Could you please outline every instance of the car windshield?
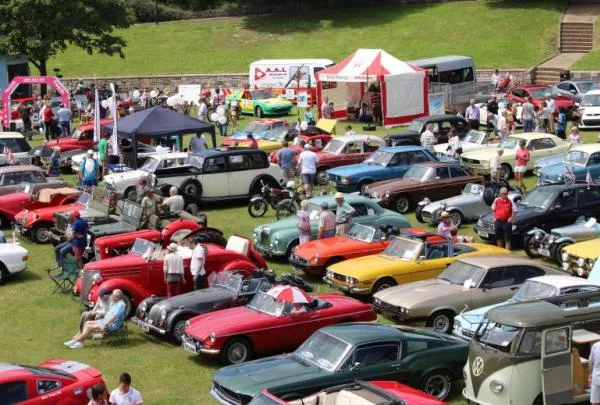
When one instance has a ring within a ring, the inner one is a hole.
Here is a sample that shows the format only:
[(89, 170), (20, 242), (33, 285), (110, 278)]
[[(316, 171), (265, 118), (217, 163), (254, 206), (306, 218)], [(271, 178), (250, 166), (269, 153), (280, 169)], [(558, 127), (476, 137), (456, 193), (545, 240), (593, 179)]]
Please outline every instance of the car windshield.
[(208, 279), (209, 287), (216, 287), (214, 286), (225, 288), (237, 293), (240, 291), (243, 280), (241, 276), (237, 274), (233, 274), (228, 271), (223, 272), (212, 272)]
[(565, 162), (577, 165), (585, 166), (587, 162), (589, 155), (587, 152), (575, 150), (571, 150), (573, 151), (568, 152), (566, 156), (565, 157)]
[(365, 163), (370, 164), (374, 164), (382, 166), (387, 166), (387, 165), (390, 161), (394, 155), (394, 154), (389, 152), (378, 150), (371, 154), (365, 161)]
[(535, 99), (546, 99), (548, 93), (552, 97), (556, 97), (561, 95), (558, 91), (552, 88), (548, 87), (545, 87), (541, 88), (530, 89), (531, 96)]
[(0, 140), (0, 151), (4, 151), (6, 147), (13, 153), (18, 153), (27, 152), (31, 150), (31, 148), (27, 141), (23, 138), (4, 138)]
[(346, 235), (348, 237), (352, 239), (360, 241), (369, 243), (373, 241), (376, 232), (375, 228), (359, 224), (354, 224), (350, 230)]
[(484, 190), (484, 186), (478, 184), (468, 183), (463, 190), (463, 194), (481, 195), (482, 194)]
[(487, 138), (485, 133), (483, 132), (471, 130), (462, 138), (462, 142), (480, 144), (484, 144)]
[(32, 187), (31, 183), (20, 183), (18, 188), (19, 192), (29, 194), (31, 191), (32, 193)]
[(266, 135), (264, 139), (271, 141), (279, 141), (279, 142), (283, 141), (285, 137), (287, 134), (287, 129), (289, 129), (285, 126), (280, 126), (275, 128), (274, 128)]
[(77, 128), (72, 132), (71, 137), (71, 138), (77, 140), (81, 137), (82, 133), (82, 131), (78, 128)]
[(273, 98), (273, 95), (268, 91), (253, 91), (250, 93), (253, 100), (257, 100)]
[(131, 248), (130, 253), (133, 254), (146, 257), (150, 254), (155, 246), (155, 244), (147, 240), (140, 238), (136, 238), (135, 242)]
[(401, 238), (394, 238), (390, 245), (384, 250), (383, 254), (389, 256), (402, 259), (407, 261), (414, 260), (421, 251), (421, 243), (409, 239)]
[(438, 277), (438, 279), (443, 280), (455, 285), (462, 285), (469, 288), (477, 286), (485, 274), (486, 273), (485, 269), (474, 265), (457, 261), (448, 266)]
[(323, 150), (325, 152), (333, 153), (337, 154), (342, 152), (346, 143), (342, 140), (336, 139), (331, 139), (329, 143), (327, 144)]
[(273, 399), (269, 397), (265, 394), (261, 392), (253, 398), (251, 402), (247, 405), (280, 405), (284, 402), (280, 402)]
[(251, 123), (246, 126), (242, 132), (247, 132), (245, 133), (252, 132), (264, 132), (269, 131), (271, 127), (269, 124), (257, 123)]
[(12, 100), (11, 105), (10, 109), (13, 111), (16, 111), (20, 105), (22, 103), (19, 101), (13, 101)]
[(321, 331), (317, 331), (302, 344), (294, 353), (294, 357), (299, 358), (327, 371), (334, 371), (345, 357), (351, 346), (347, 343), (332, 336), (327, 333)]
[(263, 292), (258, 292), (253, 298), (249, 304), (248, 303), (248, 308), (261, 312), (265, 314), (277, 317), (281, 316), (283, 314), (285, 305), (286, 304), (284, 301), (276, 300), (271, 296)]
[(516, 301), (526, 301), (533, 300), (550, 297), (557, 295), (558, 291), (556, 287), (547, 284), (532, 280), (527, 280), (517, 291), (512, 297), (511, 300)]
[(428, 180), (431, 176), (432, 169), (429, 167), (417, 165), (411, 165), (410, 167), (404, 175), (403, 178), (412, 180), (423, 181)]
[(544, 190), (539, 189), (541, 188), (537, 188), (528, 193), (518, 204), (531, 208), (538, 208), (544, 210), (548, 209), (556, 198), (557, 193)]
[(413, 131), (420, 132), (424, 125), (424, 122), (420, 120), (415, 120), (413, 121), (412, 121), (408, 128), (409, 131)]
[(481, 324), (474, 338), (478, 341), (486, 346), (488, 346), (503, 352), (510, 353), (511, 351), (511, 345), (518, 340), (518, 336), (521, 329), (512, 326), (504, 325), (494, 322), (488, 321)]
[(600, 89), (600, 83), (592, 81), (587, 81), (585, 82), (581, 82), (577, 83), (577, 87), (579, 88), (579, 92), (582, 93), (586, 93), (589, 91), (593, 90)]
[(589, 107), (600, 106), (600, 94), (587, 94), (583, 96), (581, 103), (581, 107)]
[(159, 163), (159, 160), (155, 158), (151, 157), (149, 157), (146, 161), (140, 168), (140, 170), (150, 173), (154, 173), (158, 167)]
[(83, 192), (79, 197), (77, 201), (79, 204), (87, 206), (87, 205), (90, 201), (92, 197), (91, 196), (89, 193)]
[(521, 138), (509, 136), (500, 143), (498, 147), (503, 149), (505, 150), (509, 150), (516, 149), (521, 139)]

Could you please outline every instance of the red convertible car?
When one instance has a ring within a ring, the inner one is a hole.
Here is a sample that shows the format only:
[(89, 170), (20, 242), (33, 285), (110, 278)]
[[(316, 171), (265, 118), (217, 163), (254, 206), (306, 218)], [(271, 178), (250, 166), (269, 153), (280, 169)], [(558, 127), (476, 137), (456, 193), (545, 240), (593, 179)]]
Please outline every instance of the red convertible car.
[(506, 98), (520, 104), (525, 102), (526, 97), (532, 97), (532, 104), (536, 107), (540, 106), (542, 101), (549, 99), (545, 94), (550, 94), (550, 98), (554, 100), (557, 112), (559, 108), (564, 108), (568, 110), (572, 109), (574, 106), (574, 101), (568, 97), (562, 95), (555, 89), (550, 86), (542, 85), (524, 85), (512, 88), (509, 93), (506, 94)]
[(61, 359), (57, 359), (44, 362), (37, 366), (30, 366), (7, 363), (0, 363), (0, 404), (22, 404), (35, 405), (50, 404), (73, 405), (87, 404), (89, 400), (88, 396), (93, 386), (99, 383), (105, 384), (101, 371), (82, 363)]
[(298, 246), (293, 252), (289, 259), (290, 264), (295, 268), (316, 276), (323, 276), (327, 267), (332, 265), (341, 261), (373, 254), (377, 254), (383, 251), (391, 242), (390, 236), (398, 233), (400, 231), (391, 229), (384, 230), (369, 226), (355, 223), (346, 235), (314, 240)]
[(18, 192), (13, 193), (0, 196), (0, 228), (7, 228), (15, 219), (16, 214), (23, 210), (34, 210), (42, 208), (60, 206), (73, 203), (77, 201), (78, 195), (82, 193), (75, 189), (66, 187), (56, 188), (43, 188), (34, 194), (32, 185), (27, 183), (22, 183)]
[[(112, 257), (102, 260), (87, 263), (75, 284), (75, 293), (80, 295), (82, 302), (87, 306), (93, 306), (96, 301), (101, 290), (111, 291), (117, 288), (122, 289), (127, 315), (132, 314), (138, 303), (152, 295), (166, 295), (166, 286), (164, 282), (163, 265), (165, 249), (149, 241), (137, 239), (128, 254)], [(211, 272), (228, 271), (235, 271), (246, 277), (255, 269), (266, 268), (266, 263), (261, 255), (253, 249), (249, 240), (239, 236), (231, 236), (226, 247), (213, 244), (205, 244), (208, 249), (205, 266), (208, 276)], [(193, 290), (193, 283), (189, 268), (192, 252), (190, 248), (185, 245), (187, 241), (193, 239), (193, 234), (184, 239), (180, 244), (178, 250), (184, 259), (185, 280), (181, 293)]]
[(282, 300), (278, 300), (266, 293), (259, 291), (247, 306), (231, 308), (197, 316), (189, 320), (186, 324), (182, 338), (184, 349), (195, 354), (201, 353), (208, 356), (220, 356), (221, 360), (228, 364), (237, 364), (249, 360), (256, 354), (283, 352), (294, 350), (316, 330), (325, 326), (346, 322), (364, 322), (375, 321), (377, 317), (371, 305), (354, 299), (335, 294), (323, 294), (312, 297), (310, 304), (301, 304), (301, 310), (292, 310), (292, 304)]
[[(74, 150), (86, 150), (91, 149), (97, 144), (94, 140), (94, 128), (93, 121), (89, 123), (81, 124), (73, 131), (71, 137), (61, 137), (49, 141), (46, 145), (49, 149), (57, 146), (61, 147), (61, 153), (62, 153)], [(100, 122), (101, 127), (113, 121), (110, 119), (102, 119)]]

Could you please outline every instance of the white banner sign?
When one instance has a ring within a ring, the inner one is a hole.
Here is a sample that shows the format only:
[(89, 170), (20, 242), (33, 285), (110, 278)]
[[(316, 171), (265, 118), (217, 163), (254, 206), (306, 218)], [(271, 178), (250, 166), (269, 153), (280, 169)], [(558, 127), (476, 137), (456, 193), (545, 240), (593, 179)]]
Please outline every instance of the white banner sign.
[(194, 104), (197, 104), (201, 94), (201, 85), (192, 84), (194, 85), (178, 85), (178, 93), (181, 97), (181, 98), (189, 103), (194, 102)]

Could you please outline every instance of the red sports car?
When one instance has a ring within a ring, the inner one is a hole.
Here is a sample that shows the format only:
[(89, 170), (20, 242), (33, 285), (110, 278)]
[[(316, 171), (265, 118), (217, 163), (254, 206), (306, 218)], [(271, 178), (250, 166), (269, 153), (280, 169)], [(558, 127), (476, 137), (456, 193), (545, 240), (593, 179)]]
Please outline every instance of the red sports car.
[(15, 98), (10, 100), (11, 104), (10, 106), (11, 112), (11, 120), (16, 120), (20, 118), (21, 111), (23, 107), (30, 107), (34, 105), (36, 99), (32, 97), (26, 97), (24, 98)]
[(294, 350), (316, 330), (325, 326), (346, 322), (364, 322), (375, 321), (377, 317), (371, 305), (354, 299), (335, 294), (323, 294), (312, 297), (310, 304), (302, 304), (300, 312), (288, 302), (277, 300), (265, 292), (258, 292), (247, 306), (231, 308), (197, 316), (187, 322), (182, 339), (184, 349), (195, 354), (201, 353), (208, 356), (220, 356), (221, 360), (228, 364), (237, 364), (251, 359), (255, 354), (274, 353)]
[(548, 99), (547, 95), (548, 93), (555, 103), (556, 111), (560, 108), (564, 108), (568, 110), (574, 108), (574, 101), (569, 97), (561, 95), (557, 90), (550, 86), (542, 85), (524, 85), (512, 88), (509, 93), (506, 94), (506, 98), (520, 104), (524, 104), (526, 97), (532, 97), (532, 104), (536, 107), (540, 106), (541, 102)]
[[(334, 403), (338, 398), (342, 398), (349, 402), (343, 403), (358, 403), (366, 405), (394, 404), (417, 405), (446, 405), (446, 403), (409, 386), (393, 381), (357, 381), (352, 383), (329, 388), (299, 400), (296, 400), (292, 403), (315, 404), (328, 404), (330, 399)], [(252, 400), (248, 405), (287, 405), (293, 404), (269, 393), (268, 390), (264, 390)]]
[(45, 404), (78, 405), (87, 404), (90, 398), (91, 388), (98, 383), (104, 383), (101, 371), (82, 363), (61, 359), (57, 359), (44, 362), (37, 366), (28, 366), (9, 363), (0, 363), (0, 404), (18, 404), (38, 405)]
[[(127, 307), (126, 313), (130, 315), (141, 301), (153, 295), (166, 295), (166, 286), (164, 282), (163, 263), (166, 252), (163, 248), (143, 239), (137, 239), (130, 252), (126, 254), (102, 260), (87, 263), (75, 285), (75, 292), (80, 295), (83, 303), (88, 306), (92, 306), (97, 301), (100, 290), (113, 291), (116, 287), (122, 290)], [(211, 272), (229, 270), (238, 272), (246, 277), (255, 269), (266, 268), (266, 263), (261, 255), (253, 249), (249, 240), (239, 236), (232, 236), (226, 248), (213, 244), (206, 244), (208, 251), (206, 257), (205, 268), (208, 276)], [(189, 269), (192, 251), (182, 242), (179, 247), (179, 252), (184, 258), (185, 282), (182, 286), (181, 293), (191, 291), (193, 287), (192, 277)], [(194, 238), (192, 233), (184, 241)]]
[[(86, 150), (91, 149), (97, 144), (94, 140), (94, 128), (93, 121), (89, 123), (81, 124), (73, 131), (71, 137), (61, 137), (49, 141), (46, 145), (49, 149), (57, 146), (61, 147), (61, 153), (62, 153), (74, 150)], [(101, 127), (113, 121), (110, 119), (104, 119), (100, 121)]]

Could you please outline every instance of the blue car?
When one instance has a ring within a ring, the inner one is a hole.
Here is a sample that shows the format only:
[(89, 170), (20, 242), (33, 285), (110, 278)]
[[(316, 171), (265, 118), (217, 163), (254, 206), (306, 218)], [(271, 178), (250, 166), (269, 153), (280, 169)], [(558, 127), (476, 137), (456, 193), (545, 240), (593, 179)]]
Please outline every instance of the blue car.
[(412, 164), (430, 161), (436, 161), (441, 160), (421, 146), (398, 146), (382, 148), (373, 153), (362, 163), (338, 167), (327, 171), (330, 184), (334, 186), (337, 191), (349, 193), (362, 190), (366, 185), (374, 182), (402, 177)]
[(564, 182), (566, 174), (566, 166), (573, 173), (577, 181), (585, 181), (587, 176), (588, 171), (594, 180), (600, 177), (600, 143), (582, 144), (572, 147), (562, 160), (557, 157), (552, 157), (541, 160), (535, 163), (538, 180), (538, 185)]
[(267, 119), (263, 120), (255, 120), (248, 123), (246, 127), (233, 133), (231, 138), (235, 140), (245, 140), (248, 133), (251, 133), (255, 139), (263, 139), (274, 133), (280, 133), (282, 130), (287, 129), (287, 121), (280, 119)]

